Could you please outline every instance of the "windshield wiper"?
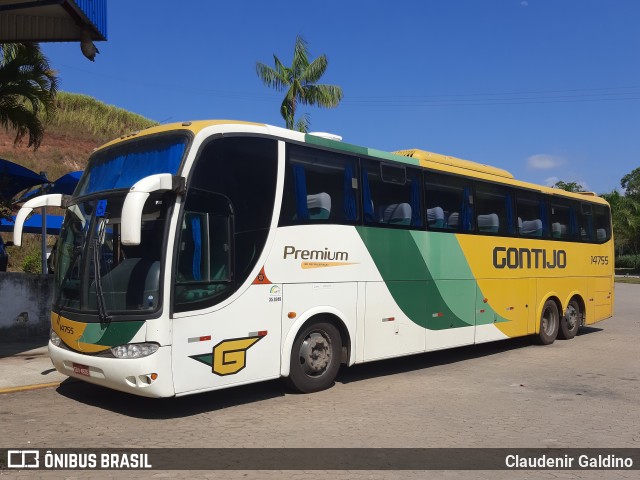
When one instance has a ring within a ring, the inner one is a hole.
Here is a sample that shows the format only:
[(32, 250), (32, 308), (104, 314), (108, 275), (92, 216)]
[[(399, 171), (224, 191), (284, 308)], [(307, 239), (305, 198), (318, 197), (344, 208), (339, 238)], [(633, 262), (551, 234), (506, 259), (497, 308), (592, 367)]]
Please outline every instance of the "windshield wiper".
[(100, 259), (100, 235), (97, 236), (99, 237), (95, 239), (93, 255), (95, 278), (96, 293), (99, 318), (101, 322), (111, 322), (111, 317), (107, 313), (102, 286)]

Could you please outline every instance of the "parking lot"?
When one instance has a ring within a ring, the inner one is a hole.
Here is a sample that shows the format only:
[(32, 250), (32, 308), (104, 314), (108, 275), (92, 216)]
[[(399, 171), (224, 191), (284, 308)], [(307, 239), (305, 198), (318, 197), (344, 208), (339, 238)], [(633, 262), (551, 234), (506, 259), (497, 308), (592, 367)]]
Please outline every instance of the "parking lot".
[[(526, 338), (425, 354), (353, 367), (342, 371), (333, 389), (309, 395), (291, 394), (277, 381), (175, 399), (157, 400), (139, 398), (78, 382), (66, 382), (58, 387), (0, 396), (1, 446), (6, 448), (151, 447), (307, 447), (381, 447), (554, 447), (607, 448), (640, 447), (640, 317), (637, 313), (640, 285), (616, 284), (615, 317), (583, 330), (573, 341), (556, 341), (552, 346), (535, 346)], [(330, 471), (325, 478), (603, 478), (603, 472), (506, 472)], [(307, 478), (320, 472), (266, 471), (223, 471), (219, 472), (188, 472), (188, 476), (227, 478)], [(123, 476), (117, 472), (70, 472), (67, 478)], [(637, 471), (608, 471), (606, 478), (636, 478)], [(150, 477), (181, 476), (185, 473), (151, 471), (143, 474)], [(0, 473), (28, 477), (30, 472), (4, 472)], [(60, 476), (60, 472), (37, 472), (52, 478)]]

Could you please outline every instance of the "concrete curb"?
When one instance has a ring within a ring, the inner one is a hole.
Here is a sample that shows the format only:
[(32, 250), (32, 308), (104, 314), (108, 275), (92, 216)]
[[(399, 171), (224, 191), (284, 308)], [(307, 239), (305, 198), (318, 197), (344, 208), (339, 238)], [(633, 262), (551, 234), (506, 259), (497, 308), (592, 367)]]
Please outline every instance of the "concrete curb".
[(0, 389), (0, 395), (13, 393), (25, 391), (29, 391), (41, 389), (46, 388), (55, 387), (61, 384), (62, 380), (57, 382), (55, 382), (40, 384), (28, 385), (24, 386), (12, 387), (4, 388)]
[(0, 347), (0, 394), (7, 394), (16, 392), (34, 390), (56, 386), (69, 377), (56, 371), (49, 358), (47, 346), (42, 344), (38, 345), (41, 341), (32, 341), (23, 343), (18, 342), (12, 343), (3, 343)]

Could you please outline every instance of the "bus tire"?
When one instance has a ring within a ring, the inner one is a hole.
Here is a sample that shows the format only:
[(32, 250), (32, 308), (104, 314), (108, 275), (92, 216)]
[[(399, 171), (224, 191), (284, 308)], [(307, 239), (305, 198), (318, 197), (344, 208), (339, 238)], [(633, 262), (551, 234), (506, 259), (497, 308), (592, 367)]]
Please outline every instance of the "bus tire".
[(539, 333), (536, 339), (538, 344), (545, 345), (553, 344), (558, 334), (560, 321), (557, 304), (553, 300), (549, 299), (545, 303), (542, 310), (540, 321), (540, 328)]
[(558, 338), (568, 340), (574, 338), (580, 326), (582, 314), (578, 301), (572, 298), (568, 305), (565, 313), (560, 321), (560, 328), (558, 334)]
[(342, 345), (339, 331), (331, 323), (321, 322), (310, 324), (302, 329), (297, 335), (292, 347), (289, 376), (287, 382), (289, 386), (301, 393), (310, 393), (326, 389), (332, 386), (340, 366)]

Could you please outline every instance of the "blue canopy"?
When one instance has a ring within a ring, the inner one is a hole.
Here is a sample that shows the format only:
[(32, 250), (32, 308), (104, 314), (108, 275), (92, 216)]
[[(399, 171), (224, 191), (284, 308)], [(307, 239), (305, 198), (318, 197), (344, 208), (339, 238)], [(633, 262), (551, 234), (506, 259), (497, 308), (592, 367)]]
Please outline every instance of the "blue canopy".
[(44, 194), (63, 194), (72, 195), (82, 175), (83, 171), (78, 171), (76, 172), (72, 172), (62, 176), (53, 182), (45, 184), (25, 194), (15, 202), (21, 203), (37, 196)]
[(21, 191), (34, 186), (49, 183), (45, 177), (17, 164), (0, 158), (0, 197), (10, 200)]
[(72, 195), (82, 175), (83, 171), (76, 171), (64, 175), (53, 182), (53, 186), (45, 191), (48, 194), (63, 194)]
[[(23, 233), (40, 234), (42, 233), (42, 216), (39, 214), (34, 214), (25, 221), (23, 228)], [(48, 235), (59, 235), (63, 220), (64, 217), (60, 215), (46, 215), (47, 228), (46, 231)], [(14, 232), (15, 215), (10, 220), (4, 219), (0, 219), (0, 232)]]

